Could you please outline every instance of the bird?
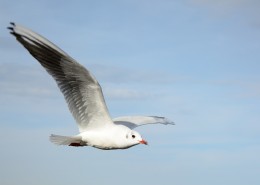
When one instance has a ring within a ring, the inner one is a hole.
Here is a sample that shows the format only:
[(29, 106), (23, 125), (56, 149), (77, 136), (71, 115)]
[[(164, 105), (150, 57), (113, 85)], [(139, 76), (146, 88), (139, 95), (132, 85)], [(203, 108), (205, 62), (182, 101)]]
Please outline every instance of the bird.
[(71, 136), (64, 136), (53, 134), (51, 134), (49, 138), (51, 142), (57, 145), (64, 145), (77, 147), (86, 146), (90, 146), (98, 149), (107, 150), (126, 149), (141, 144), (147, 145), (148, 143), (134, 128), (142, 125), (151, 124), (155, 124), (174, 125), (174, 122), (164, 117), (156, 116), (123, 116), (112, 119), (109, 113), (103, 94), (102, 89), (99, 83), (89, 70), (76, 61), (60, 48), (39, 34), (21, 25), (19, 25), (13, 22), (10, 22), (9, 30), (19, 43), (23, 45), (28, 51), (43, 67), (53, 78), (56, 82), (66, 101), (69, 109), (73, 116), (79, 128), (79, 134)]

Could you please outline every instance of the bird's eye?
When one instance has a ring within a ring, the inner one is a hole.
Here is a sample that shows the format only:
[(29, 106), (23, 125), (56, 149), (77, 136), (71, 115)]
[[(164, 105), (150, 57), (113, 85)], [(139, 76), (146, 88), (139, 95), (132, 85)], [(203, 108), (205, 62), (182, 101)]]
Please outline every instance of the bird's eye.
[(135, 137), (135, 135), (132, 135), (133, 140)]

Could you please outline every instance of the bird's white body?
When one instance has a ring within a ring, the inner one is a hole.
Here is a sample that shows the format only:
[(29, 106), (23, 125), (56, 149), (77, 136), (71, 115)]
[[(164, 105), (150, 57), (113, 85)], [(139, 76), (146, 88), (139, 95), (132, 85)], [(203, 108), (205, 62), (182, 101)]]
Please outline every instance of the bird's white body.
[[(131, 143), (132, 139), (130, 141), (127, 137), (128, 133), (132, 132), (131, 131), (130, 129), (122, 125), (117, 125), (110, 128), (106, 128), (106, 127), (103, 128), (86, 131), (79, 134), (82, 138), (82, 142), (86, 142), (87, 145), (102, 149), (123, 149), (128, 148), (137, 144), (139, 144), (139, 142), (132, 142)], [(139, 141), (143, 140), (139, 137)]]
[(101, 87), (98, 82), (90, 72), (58, 47), (40, 35), (22, 26), (11, 23), (11, 27), (8, 27), (19, 42), (29, 51), (31, 55), (39, 61), (39, 62), (54, 79), (64, 96), (70, 110), (78, 125), (80, 134), (73, 136), (68, 136), (50, 135), (50, 141), (58, 145), (81, 146), (90, 146), (102, 149), (125, 149), (138, 144), (148, 144), (138, 133), (132, 129), (138, 126), (146, 124), (153, 124), (157, 123), (166, 124), (172, 124), (174, 123), (163, 117), (151, 116), (125, 116), (113, 119), (110, 117), (103, 95)]
[[(106, 150), (117, 149), (125, 149), (141, 143), (144, 144), (148, 144), (141, 137), (138, 133), (134, 131), (123, 125), (117, 125), (109, 126), (105, 125), (105, 126), (100, 128), (87, 130), (87, 131), (82, 132), (75, 136), (70, 137), (68, 136), (51, 135), (50, 140), (54, 143), (58, 145), (82, 146), (91, 146), (97, 148)], [(135, 138), (132, 137), (134, 136)]]

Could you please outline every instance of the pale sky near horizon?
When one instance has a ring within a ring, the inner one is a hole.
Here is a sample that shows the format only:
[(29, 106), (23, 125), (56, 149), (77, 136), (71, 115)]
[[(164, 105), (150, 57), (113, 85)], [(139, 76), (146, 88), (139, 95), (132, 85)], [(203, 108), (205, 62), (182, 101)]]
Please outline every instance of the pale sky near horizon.
[[(260, 52), (260, 1), (254, 0), (159, 0), (63, 1), (52, 0), (40, 1), (27, 0), (23, 1), (0, 1), (0, 149), (0, 184), (7, 185), (25, 184), (30, 185), (82, 184), (109, 185), (157, 184), (200, 185), (206, 184), (215, 185), (260, 185), (259, 173), (260, 169)], [(104, 151), (88, 147), (79, 148), (69, 147), (58, 147), (48, 141), (49, 134), (73, 135), (78, 132), (76, 125), (59, 90), (54, 81), (28, 52), (11, 36), (6, 28), (11, 21), (26, 26), (50, 40), (91, 71), (101, 84), (112, 117), (127, 115), (152, 115), (165, 116), (174, 121), (176, 126), (150, 125), (136, 128), (149, 143), (149, 147), (141, 145), (126, 150)]]

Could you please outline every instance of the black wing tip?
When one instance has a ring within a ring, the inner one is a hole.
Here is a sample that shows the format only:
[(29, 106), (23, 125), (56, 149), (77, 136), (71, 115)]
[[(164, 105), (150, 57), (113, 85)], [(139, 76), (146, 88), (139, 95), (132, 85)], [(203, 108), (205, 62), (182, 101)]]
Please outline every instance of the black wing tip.
[(162, 124), (168, 125), (168, 124), (172, 125), (176, 125), (175, 122), (172, 121), (165, 117), (159, 116), (149, 116), (152, 117), (159, 119), (162, 119), (165, 123)]
[(9, 29), (11, 34), (15, 35), (14, 28), (16, 25), (14, 22), (10, 22), (10, 25), (12, 25), (6, 28)]

